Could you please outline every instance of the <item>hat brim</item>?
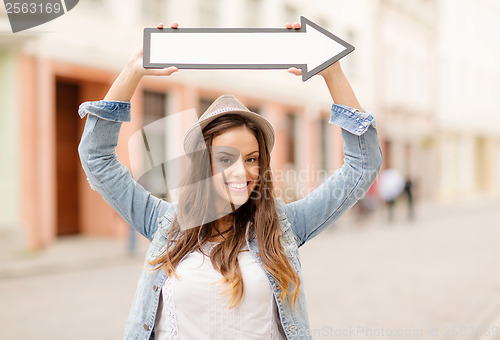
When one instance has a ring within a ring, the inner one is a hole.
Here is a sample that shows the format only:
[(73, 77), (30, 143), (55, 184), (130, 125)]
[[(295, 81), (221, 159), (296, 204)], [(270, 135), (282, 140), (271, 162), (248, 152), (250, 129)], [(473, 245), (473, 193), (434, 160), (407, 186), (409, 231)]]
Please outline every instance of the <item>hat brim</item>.
[(249, 119), (251, 121), (255, 123), (262, 131), (265, 140), (270, 153), (275, 143), (275, 137), (274, 128), (268, 120), (254, 112), (234, 110), (233, 111), (221, 112), (194, 124), (187, 130), (184, 136), (184, 141), (183, 146), (186, 154), (190, 159), (192, 153), (200, 150), (200, 146), (205, 145), (200, 143), (203, 139), (202, 131), (212, 121), (222, 116), (229, 114), (237, 114)]

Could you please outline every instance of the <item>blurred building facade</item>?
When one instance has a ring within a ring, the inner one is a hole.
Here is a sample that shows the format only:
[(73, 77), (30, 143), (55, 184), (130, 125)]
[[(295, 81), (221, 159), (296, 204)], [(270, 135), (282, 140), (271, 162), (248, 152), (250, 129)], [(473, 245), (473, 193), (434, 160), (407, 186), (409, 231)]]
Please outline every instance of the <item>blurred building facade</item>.
[[(179, 22), (182, 27), (275, 27), (288, 22), (295, 22), (303, 15), (356, 46), (356, 51), (343, 60), (342, 64), (363, 106), (376, 113), (384, 156), (384, 167), (396, 168), (406, 177), (415, 182), (418, 196), (423, 199), (450, 199), (500, 193), (500, 114), (492, 101), (500, 83), (500, 71), (496, 61), (500, 51), (492, 49), (493, 35), (487, 39), (481, 35), (499, 31), (492, 16), (500, 14), (500, 7), (492, 0), (482, 0), (473, 6), (466, 0), (370, 0), (342, 1), (320, 0), (301, 2), (297, 0), (188, 0), (184, 1), (162, 0), (85, 0), (69, 13), (49, 23), (24, 33), (11, 34), (4, 7), (0, 14), (0, 56), (0, 146), (2, 161), (0, 181), (2, 187), (0, 227), (6, 232), (24, 231), (27, 247), (34, 248), (47, 246), (60, 235), (83, 234), (125, 237), (128, 229), (120, 217), (89, 187), (79, 162), (77, 149), (84, 122), (76, 114), (79, 102), (101, 99), (129, 57), (142, 43), (142, 28), (164, 23)], [(132, 122), (123, 125), (117, 152), (120, 160), (130, 166), (127, 147), (129, 138), (143, 126), (167, 115), (194, 108), (200, 114), (215, 98), (224, 93), (233, 93), (247, 106), (268, 118), (276, 128), (277, 138), (272, 164), (278, 184), (278, 194), (292, 200), (303, 196), (318, 184), (325, 172), (338, 168), (342, 162), (342, 147), (339, 129), (325, 124), (331, 103), (327, 88), (317, 76), (305, 83), (284, 71), (200, 71), (182, 70), (170, 78), (144, 78), (133, 99)], [(465, 53), (464, 46), (476, 51)]]
[(500, 116), (496, 101), (500, 88), (500, 66), (497, 61), (500, 56), (500, 47), (498, 33), (500, 25), (495, 19), (500, 11), (500, 2), (492, 0), (485, 0), (477, 2), (447, 0), (438, 2), (439, 19), (438, 24), (438, 42), (437, 46), (438, 82), (437, 128), (439, 133), (435, 141), (439, 154), (440, 163), (439, 176), (441, 183), (438, 194), (444, 198), (449, 198), (473, 195), (478, 193), (491, 194), (498, 193), (500, 185), (500, 150), (499, 146)]

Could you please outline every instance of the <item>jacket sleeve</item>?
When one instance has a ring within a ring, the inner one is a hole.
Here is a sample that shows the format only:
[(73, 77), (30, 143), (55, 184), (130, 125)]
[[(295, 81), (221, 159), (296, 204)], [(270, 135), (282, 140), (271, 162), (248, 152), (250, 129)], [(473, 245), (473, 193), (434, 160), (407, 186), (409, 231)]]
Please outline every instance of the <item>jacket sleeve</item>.
[(150, 240), (158, 226), (157, 219), (173, 208), (171, 204), (155, 197), (133, 179), (129, 170), (118, 161), (115, 149), (117, 145), (120, 128), (123, 121), (130, 121), (130, 102), (110, 101), (100, 101), (98, 102), (87, 102), (80, 105), (79, 113), (82, 118), (88, 115), (81, 141), (78, 149), (82, 166), (92, 189), (96, 190), (113, 209), (130, 225), (143, 235)]
[(285, 210), (286, 215), (296, 235), (298, 247), (302, 245), (330, 225), (352, 207), (359, 199), (363, 197), (375, 180), (382, 163), (382, 157), (373, 114), (369, 112), (363, 112), (346, 106), (333, 104), (331, 112), (330, 123), (339, 125), (342, 129), (342, 136), (344, 143), (344, 165), (323, 183), (304, 198), (286, 205)]

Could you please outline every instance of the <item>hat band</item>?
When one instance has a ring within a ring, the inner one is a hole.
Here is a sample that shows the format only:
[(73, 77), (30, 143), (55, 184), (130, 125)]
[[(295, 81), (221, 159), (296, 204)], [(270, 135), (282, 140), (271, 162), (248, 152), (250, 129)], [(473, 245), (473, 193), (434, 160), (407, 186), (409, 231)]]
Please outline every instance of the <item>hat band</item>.
[(217, 114), (225, 112), (234, 111), (242, 111), (242, 109), (241, 108), (237, 108), (225, 107), (216, 110), (212, 112), (203, 119), (205, 119), (209, 118)]

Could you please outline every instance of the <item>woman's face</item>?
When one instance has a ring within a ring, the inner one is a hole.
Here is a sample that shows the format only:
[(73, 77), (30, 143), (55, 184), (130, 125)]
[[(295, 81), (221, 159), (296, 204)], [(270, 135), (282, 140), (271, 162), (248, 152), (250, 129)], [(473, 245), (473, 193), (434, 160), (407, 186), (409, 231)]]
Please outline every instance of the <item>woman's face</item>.
[(223, 209), (230, 203), (235, 209), (247, 202), (248, 199), (256, 185), (259, 177), (259, 144), (253, 132), (244, 125), (243, 126), (232, 128), (221, 134), (213, 138), (211, 151), (212, 161), (212, 183), (215, 193), (214, 197), (216, 206)]

